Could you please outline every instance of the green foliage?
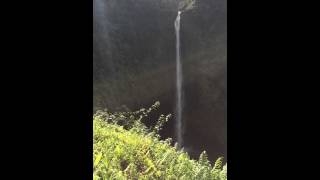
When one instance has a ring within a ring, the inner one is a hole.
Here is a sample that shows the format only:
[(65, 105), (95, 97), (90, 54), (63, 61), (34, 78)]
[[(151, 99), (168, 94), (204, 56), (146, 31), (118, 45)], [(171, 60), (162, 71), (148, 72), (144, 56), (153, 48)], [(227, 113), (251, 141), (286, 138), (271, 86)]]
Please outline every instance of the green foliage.
[(227, 180), (227, 165), (222, 167), (222, 158), (219, 158), (212, 168), (205, 151), (200, 155), (199, 160), (192, 160), (187, 153), (183, 151), (171, 146), (171, 139), (164, 140), (160, 140), (158, 133), (161, 129), (164, 123), (168, 121), (171, 115), (161, 115), (157, 124), (152, 128), (148, 128), (140, 121), (152, 111), (158, 108), (161, 103), (157, 102), (148, 109), (143, 109), (133, 112), (121, 112), (111, 113), (107, 111), (100, 111), (95, 114), (93, 120), (93, 128), (94, 132), (93, 139), (93, 180), (107, 180), (111, 179), (122, 180), (147, 180), (151, 179), (168, 180), (198, 180), (202, 179), (215, 180)]

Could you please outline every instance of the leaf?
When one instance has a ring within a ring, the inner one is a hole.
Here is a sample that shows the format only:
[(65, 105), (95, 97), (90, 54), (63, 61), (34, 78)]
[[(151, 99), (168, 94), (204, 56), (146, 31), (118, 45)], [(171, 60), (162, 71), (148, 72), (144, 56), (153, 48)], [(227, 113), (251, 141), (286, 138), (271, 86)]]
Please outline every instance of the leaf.
[(97, 175), (93, 175), (93, 180), (99, 180), (99, 177)]
[(102, 153), (100, 152), (97, 156), (94, 162), (94, 166), (97, 166), (100, 161), (102, 157)]

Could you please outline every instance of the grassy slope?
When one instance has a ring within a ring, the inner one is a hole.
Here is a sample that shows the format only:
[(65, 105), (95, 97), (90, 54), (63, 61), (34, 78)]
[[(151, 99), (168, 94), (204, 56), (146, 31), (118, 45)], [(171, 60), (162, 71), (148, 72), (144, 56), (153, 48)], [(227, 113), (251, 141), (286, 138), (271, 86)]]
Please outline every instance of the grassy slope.
[(173, 179), (199, 180), (203, 179), (222, 180), (227, 180), (227, 164), (222, 168), (221, 159), (218, 159), (213, 167), (211, 165), (207, 160), (205, 152), (200, 156), (199, 160), (194, 160), (190, 159), (187, 153), (178, 150), (174, 147), (170, 146), (169, 140), (161, 141), (155, 133), (148, 133), (141, 125), (127, 130), (120, 126), (113, 123), (108, 123), (100, 118), (95, 116), (93, 121), (94, 129), (94, 136), (93, 138), (94, 154), (93, 158), (94, 162), (94, 171), (93, 176), (94, 180), (103, 179), (159, 179), (168, 180)]

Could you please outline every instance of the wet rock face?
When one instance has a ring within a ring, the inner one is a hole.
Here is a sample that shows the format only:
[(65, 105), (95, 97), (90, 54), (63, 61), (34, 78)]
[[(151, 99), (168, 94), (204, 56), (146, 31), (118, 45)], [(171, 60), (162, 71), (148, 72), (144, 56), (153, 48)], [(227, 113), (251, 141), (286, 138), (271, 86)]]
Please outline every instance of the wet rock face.
[[(178, 1), (172, 0), (94, 0), (93, 51), (94, 109), (109, 107), (112, 111), (124, 104), (131, 109), (137, 109), (143, 106), (147, 107), (157, 100), (161, 102), (159, 113), (175, 113), (175, 42), (174, 23), (177, 13)], [(227, 157), (227, 122), (226, 111), (227, 87), (226, 26), (226, 0), (198, 0), (195, 8), (181, 15), (181, 59), (183, 66), (183, 74), (184, 104), (183, 120), (185, 124), (185, 133), (184, 137), (186, 149), (190, 151), (191, 155), (197, 157), (202, 150), (207, 150), (210, 160), (222, 155)], [(174, 118), (166, 126), (162, 132), (163, 137), (174, 137)], [(154, 117), (158, 116), (155, 112)]]

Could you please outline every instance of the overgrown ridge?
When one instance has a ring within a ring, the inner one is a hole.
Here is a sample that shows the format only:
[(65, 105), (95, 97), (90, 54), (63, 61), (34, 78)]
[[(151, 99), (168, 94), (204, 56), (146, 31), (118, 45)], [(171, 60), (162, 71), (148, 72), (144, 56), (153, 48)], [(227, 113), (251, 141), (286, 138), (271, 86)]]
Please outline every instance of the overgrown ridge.
[(155, 126), (148, 128), (143, 123), (143, 118), (147, 116), (152, 111), (158, 108), (161, 103), (157, 102), (148, 109), (143, 109), (133, 112), (117, 112), (113, 113), (106, 111), (97, 111), (93, 118), (93, 159), (94, 163), (93, 170), (93, 180), (103, 180), (107, 179), (122, 180), (158, 179), (165, 180), (226, 180), (227, 178), (227, 164), (222, 165), (222, 156), (213, 165), (209, 162), (205, 151), (201, 154), (198, 160), (191, 159), (187, 153), (177, 148), (177, 145), (171, 147), (171, 139), (161, 140), (158, 134), (164, 123), (168, 121), (171, 115), (161, 115)]

